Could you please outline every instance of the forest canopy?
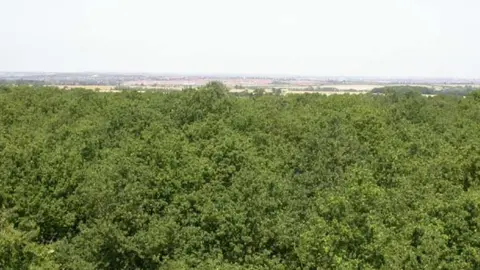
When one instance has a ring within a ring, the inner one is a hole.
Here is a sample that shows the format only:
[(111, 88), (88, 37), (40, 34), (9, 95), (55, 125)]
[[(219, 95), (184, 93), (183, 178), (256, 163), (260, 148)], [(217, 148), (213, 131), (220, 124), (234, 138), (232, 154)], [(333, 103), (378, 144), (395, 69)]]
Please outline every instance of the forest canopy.
[(233, 96), (221, 83), (210, 83), (203, 87), (168, 93), (140, 93), (136, 92), (102, 93), (81, 89), (66, 90), (37, 86), (0, 86), (0, 269), (386, 269), (480, 269), (480, 92), (471, 92), (466, 97), (444, 96), (425, 97), (414, 91), (399, 92), (389, 91), (382, 95), (267, 95)]

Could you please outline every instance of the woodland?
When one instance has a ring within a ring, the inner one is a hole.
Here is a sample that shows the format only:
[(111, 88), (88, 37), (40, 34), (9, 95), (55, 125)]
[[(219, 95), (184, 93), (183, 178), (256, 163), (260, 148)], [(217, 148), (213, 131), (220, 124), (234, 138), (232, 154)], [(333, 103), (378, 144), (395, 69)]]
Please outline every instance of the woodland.
[(166, 93), (125, 91), (118, 93), (103, 93), (82, 89), (63, 90), (56, 87), (0, 85), (0, 269), (362, 269), (480, 269), (480, 91), (470, 91), (465, 96), (451, 95), (424, 96), (415, 89), (403, 91), (388, 90), (360, 95), (323, 95), (317, 94), (277, 95), (260, 92), (244, 95), (234, 95), (221, 83), (213, 82), (204, 86)]

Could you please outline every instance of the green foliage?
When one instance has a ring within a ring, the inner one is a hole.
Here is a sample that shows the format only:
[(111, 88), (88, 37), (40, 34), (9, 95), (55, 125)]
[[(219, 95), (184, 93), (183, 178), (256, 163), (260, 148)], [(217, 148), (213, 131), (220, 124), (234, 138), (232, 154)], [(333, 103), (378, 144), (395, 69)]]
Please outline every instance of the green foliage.
[(377, 88), (372, 89), (372, 93), (401, 93), (405, 94), (406, 92), (407, 94), (412, 92), (417, 93), (428, 95), (438, 94), (439, 92), (434, 89), (430, 87), (420, 86), (387, 86), (383, 87)]
[(417, 91), (389, 91), (384, 95), (267, 95), (258, 89), (253, 95), (234, 96), (220, 83), (214, 82), (202, 87), (167, 93), (102, 93), (78, 89), (66, 91), (55, 88), (31, 86), (0, 86), (0, 269), (412, 269), (480, 269), (480, 109), (478, 92), (472, 92), (464, 98), (449, 96), (424, 97)]
[(432, 87), (420, 86), (384, 86), (386, 87), (374, 88), (371, 92), (375, 94), (398, 94), (419, 93), (425, 95), (440, 95), (461, 96), (466, 96), (474, 92), (480, 90), (474, 88), (471, 86), (444, 86), (437, 90)]

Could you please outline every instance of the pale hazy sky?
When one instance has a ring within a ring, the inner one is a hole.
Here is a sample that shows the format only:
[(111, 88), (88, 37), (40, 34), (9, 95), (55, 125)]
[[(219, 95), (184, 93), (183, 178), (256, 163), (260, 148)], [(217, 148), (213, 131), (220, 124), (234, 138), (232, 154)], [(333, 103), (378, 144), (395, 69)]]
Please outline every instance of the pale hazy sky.
[(278, 74), (333, 76), (437, 76), (480, 78), (480, 0), (474, 0), (277, 0), (0, 0), (0, 71), (87, 71), (205, 73)]

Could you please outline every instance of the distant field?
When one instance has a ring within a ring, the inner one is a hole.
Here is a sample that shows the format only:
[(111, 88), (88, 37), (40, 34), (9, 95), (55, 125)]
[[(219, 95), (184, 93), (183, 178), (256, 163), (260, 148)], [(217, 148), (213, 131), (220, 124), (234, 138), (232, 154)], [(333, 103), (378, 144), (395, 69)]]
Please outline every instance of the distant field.
[[(297, 85), (273, 86), (265, 86), (247, 87), (240, 89), (230, 88), (231, 93), (237, 93), (246, 91), (252, 93), (257, 88), (264, 88), (267, 93), (272, 92), (273, 88), (281, 89), (283, 94), (295, 94), (314, 93), (327, 95), (346, 94), (362, 94), (367, 93), (376, 88), (379, 88), (387, 86), (401, 86), (402, 84), (330, 84), (326, 85), (299, 86)], [(115, 90), (115, 85), (53, 85), (67, 90), (75, 88), (82, 88), (94, 90), (101, 92), (121, 92), (121, 90)], [(174, 91), (177, 90), (179, 91), (188, 86), (169, 86), (165, 85), (157, 86), (147, 85), (149, 86), (129, 86), (133, 89), (141, 89), (153, 91), (162, 89), (166, 89)], [(421, 84), (415, 85), (413, 84), (409, 86), (431, 87), (439, 91), (449, 87), (463, 87), (467, 85), (431, 85)], [(477, 85), (470, 85), (473, 87), (480, 87)], [(138, 92), (146, 92), (142, 90)], [(315, 90), (312, 89), (313, 86)]]
[(364, 94), (369, 92), (367, 91), (327, 91), (315, 90), (293, 91), (288, 90), (284, 93), (289, 94), (308, 94), (306, 93), (315, 94), (332, 95), (351, 94)]
[(97, 90), (101, 92), (118, 92), (118, 90), (114, 90), (114, 87), (116, 86), (104, 85), (53, 85), (53, 86), (66, 89), (67, 90), (69, 90), (75, 88), (82, 88), (94, 90)]
[[(321, 88), (335, 88), (340, 91), (334, 93), (340, 93), (346, 90), (356, 90), (360, 92), (369, 91), (377, 87), (381, 87), (384, 85), (322, 85)], [(111, 85), (54, 85), (54, 86), (67, 89), (67, 90), (75, 88), (82, 88), (94, 90), (97, 90), (101, 92), (119, 92), (119, 90), (114, 90), (115, 86)], [(313, 92), (317, 93), (322, 92), (332, 92), (328, 91), (317, 90), (311, 91), (307, 90), (308, 87), (300, 87), (289, 86), (285, 87), (278, 87), (289, 92), (301, 93)], [(232, 92), (242, 92), (251, 88), (246, 88), (244, 89), (232, 89)], [(152, 86), (138, 86), (139, 90), (140, 88), (147, 89), (156, 89)], [(182, 90), (178, 86), (177, 88), (171, 87), (172, 90)], [(292, 90), (292, 88), (299, 89), (306, 89), (304, 90)], [(136, 88), (137, 86), (131, 86), (132, 88)], [(269, 87), (266, 88), (269, 89)]]
[(360, 85), (356, 85), (340, 84), (342, 85), (335, 84), (337, 85), (334, 84), (330, 85), (323, 85), (320, 87), (325, 88), (335, 88), (339, 90), (352, 90), (365, 91), (369, 91), (375, 88), (382, 87), (386, 85), (379, 85), (381, 84), (373, 85), (368, 84)]

